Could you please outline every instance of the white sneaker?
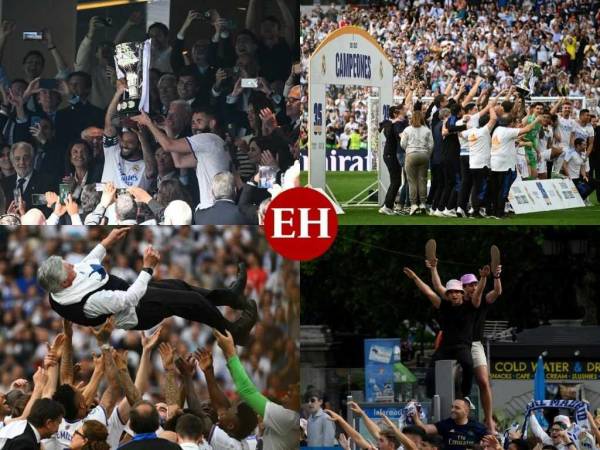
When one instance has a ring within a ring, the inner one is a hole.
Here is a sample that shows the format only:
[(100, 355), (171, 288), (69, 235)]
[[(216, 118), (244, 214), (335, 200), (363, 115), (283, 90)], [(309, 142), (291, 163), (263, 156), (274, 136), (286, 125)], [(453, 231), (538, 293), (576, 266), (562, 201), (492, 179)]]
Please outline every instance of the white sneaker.
[(409, 215), (413, 215), (418, 211), (419, 207), (416, 205), (412, 205), (410, 209)]
[(446, 208), (442, 213), (444, 217), (457, 217), (457, 214), (455, 210), (454, 209), (450, 210), (449, 210)]
[(472, 207), (468, 210), (468, 214), (471, 215), (475, 214), (473, 213), (475, 212), (473, 207)]
[(469, 405), (471, 410), (474, 410), (475, 409), (475, 405), (474, 405), (471, 400), (467, 395), (466, 397), (465, 395), (464, 400), (468, 401)]
[(394, 211), (384, 205), (377, 211), (381, 214), (388, 215), (395, 215)]
[(422, 202), (419, 206), (419, 209), (423, 211), (424, 212), (428, 211), (427, 210), (427, 208), (425, 204), (423, 203)]
[(442, 211), (438, 209), (437, 209), (433, 211), (432, 215), (438, 217), (445, 217)]
[(457, 207), (456, 212), (457, 216), (464, 218), (468, 217), (464, 210), (461, 207)]

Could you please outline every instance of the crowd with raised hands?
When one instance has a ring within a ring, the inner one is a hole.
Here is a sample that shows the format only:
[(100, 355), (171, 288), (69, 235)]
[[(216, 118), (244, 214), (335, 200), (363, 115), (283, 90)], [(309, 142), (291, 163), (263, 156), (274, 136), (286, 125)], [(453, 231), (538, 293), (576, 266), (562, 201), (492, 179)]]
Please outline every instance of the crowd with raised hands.
[(503, 434), (490, 432), (485, 426), (472, 417), (472, 405), (468, 399), (457, 399), (452, 404), (449, 417), (434, 423), (425, 423), (417, 413), (411, 412), (407, 419), (408, 424), (400, 426), (398, 422), (383, 414), (377, 417), (370, 417), (356, 402), (349, 402), (348, 407), (356, 418), (364, 425), (365, 432), (354, 427), (354, 423), (350, 423), (339, 413), (330, 409), (323, 410), (320, 404), (316, 407), (320, 418), (320, 429), (330, 429), (328, 436), (319, 432), (319, 428), (306, 425), (303, 443), (309, 445), (322, 445), (341, 448), (349, 450), (353, 447), (371, 450), (394, 450), (401, 448), (408, 450), (431, 449), (444, 449), (461, 450), (470, 449), (499, 450), (503, 449), (516, 450), (575, 450), (583, 448), (598, 448), (593, 444), (600, 441), (600, 432), (598, 428), (600, 417), (587, 413), (589, 431), (582, 434), (589, 435), (590, 441), (586, 442), (582, 436), (573, 436), (573, 422), (568, 415), (556, 415), (546, 431), (537, 422), (535, 415), (530, 415), (533, 429), (527, 436), (520, 431), (511, 430)]
[[(523, 98), (509, 91), (492, 98), (485, 91), (475, 102), (474, 95), (482, 78), (478, 78), (469, 93), (460, 90), (455, 97), (439, 94), (427, 108), (420, 102), (399, 104), (391, 108), (392, 118), (381, 123), (381, 128), (385, 135), (384, 161), (390, 174), (391, 182), (385, 201), (378, 212), (389, 215), (425, 213), (440, 217), (484, 217), (503, 218), (512, 211), (507, 201), (510, 189), (517, 177), (524, 179), (569, 178), (585, 201), (598, 187), (598, 122), (597, 117), (584, 108), (574, 115), (572, 102), (562, 97), (549, 107), (540, 102), (526, 104)], [(394, 210), (397, 192), (400, 191), (399, 207)]]
[[(351, 25), (365, 28), (381, 44), (393, 63), (395, 96), (403, 100), (392, 107), (390, 117), (379, 126), (386, 138), (384, 161), (390, 175), (391, 185), (379, 212), (385, 215), (426, 213), (442, 217), (473, 216), (502, 217), (511, 212), (507, 199), (510, 187), (518, 175), (524, 179), (571, 178), (584, 200), (598, 187), (598, 159), (599, 151), (598, 102), (600, 95), (600, 74), (597, 63), (598, 22), (600, 14), (597, 2), (581, 1), (557, 2), (407, 2), (400, 0), (380, 7), (316, 6), (302, 17), (303, 29), (301, 48), (305, 63), (318, 42), (336, 28)], [(366, 147), (366, 91), (362, 88), (335, 87), (327, 104), (327, 140), (329, 147), (356, 150)], [(553, 96), (552, 101), (534, 102), (534, 96)]]
[(395, 95), (402, 95), (413, 79), (418, 81), (417, 96), (435, 96), (443, 91), (454, 75), (464, 76), (476, 70), (485, 78), (486, 86), (493, 86), (495, 93), (520, 83), (524, 76), (525, 62), (529, 61), (540, 65), (542, 72), (532, 91), (534, 96), (584, 96), (596, 99), (600, 93), (600, 76), (597, 65), (599, 7), (596, 1), (580, 0), (538, 2), (492, 1), (398, 1), (387, 1), (382, 5), (362, 8), (351, 5), (316, 6), (302, 17), (301, 51), (304, 58), (308, 58), (320, 40), (330, 32), (340, 27), (351, 25), (366, 29), (381, 44), (395, 67)]
[[(4, 397), (0, 435), (0, 448), (7, 450), (29, 449), (114, 449), (118, 448), (199, 449), (255, 448), (260, 444), (264, 449), (291, 448), (300, 441), (298, 385), (290, 386), (280, 405), (263, 396), (246, 372), (238, 356), (231, 334), (223, 335), (214, 330), (216, 340), (226, 360), (226, 366), (234, 383), (236, 398), (229, 398), (219, 384), (213, 364), (212, 349), (200, 348), (192, 353), (175, 348), (167, 342), (168, 330), (162, 325), (149, 337), (142, 337), (142, 350), (134, 381), (129, 372), (127, 350), (114, 349), (111, 343), (112, 317), (93, 333), (100, 348), (99, 355), (93, 354), (93, 367), (90, 379), (80, 381), (73, 360), (72, 324), (65, 322), (63, 331), (48, 346), (43, 363), (35, 372), (32, 383), (22, 379), (16, 380)], [(164, 372), (163, 390), (158, 399), (145, 399), (153, 350), (157, 347)], [(195, 383), (196, 371), (202, 372), (204, 381), (201, 390)]]
[[(70, 213), (60, 216), (59, 223), (69, 224), (75, 204), (87, 213), (100, 204), (100, 198), (111, 182), (119, 191), (116, 201), (135, 205), (136, 215), (126, 220), (163, 222), (163, 214), (150, 214), (147, 197), (175, 210), (178, 224), (258, 224), (260, 204), (271, 199), (270, 187), (282, 183), (282, 177), (298, 157), (296, 143), (299, 132), (301, 89), (299, 85), (300, 68), (295, 62), (297, 47), (295, 10), (289, 1), (274, 0), (279, 17), (265, 15), (254, 0), (248, 4), (244, 27), (234, 26), (226, 11), (190, 11), (176, 33), (160, 22), (151, 24), (146, 31), (151, 43), (150, 73), (145, 82), (149, 92), (149, 111), (126, 121), (117, 114), (117, 106), (128, 90), (124, 79), (118, 79), (114, 61), (115, 45), (127, 41), (142, 25), (142, 14), (134, 12), (121, 30), (110, 33), (106, 18), (95, 16), (89, 22), (88, 32), (79, 44), (75, 61), (66, 61), (48, 30), (44, 31), (41, 47), (24, 55), (22, 68), (2, 66), (2, 55), (10, 50), (16, 24), (6, 20), (0, 25), (0, 167), (0, 212), (9, 214), (7, 221), (18, 222), (28, 210), (36, 209), (35, 217), (47, 219), (57, 203), (47, 200), (47, 192), (58, 193), (62, 209), (68, 208)], [(48, 51), (59, 70), (54, 78), (42, 78)], [(211, 29), (212, 36), (191, 42), (190, 31), (199, 27)], [(129, 188), (138, 188), (135, 195)]]
[[(290, 438), (299, 436), (293, 428), (276, 428), (291, 415), (267, 399), (287, 405), (289, 388), (298, 381), (299, 350), (296, 344), (299, 312), (299, 277), (297, 265), (281, 259), (263, 246), (254, 246), (261, 237), (257, 228), (239, 227), (199, 229), (195, 227), (147, 227), (132, 231), (116, 254), (105, 261), (107, 270), (125, 280), (134, 279), (143, 249), (150, 245), (162, 250), (164, 257), (154, 274), (161, 278), (176, 278), (209, 288), (228, 286), (236, 275), (235, 258), (248, 262), (248, 281), (245, 292), (259, 302), (259, 318), (247, 346), (239, 348), (239, 357), (233, 367), (230, 361), (235, 355), (220, 349), (209, 327), (175, 318), (166, 321), (154, 332), (132, 332), (116, 329), (109, 333), (63, 323), (44, 300), (36, 279), (36, 261), (42, 261), (52, 254), (59, 254), (72, 263), (80, 261), (100, 237), (101, 227), (44, 227), (36, 229), (20, 227), (9, 234), (2, 250), (1, 288), (3, 308), (0, 345), (0, 389), (6, 426), (10, 425), (10, 418), (26, 418), (28, 414), (23, 412), (34, 386), (45, 382), (28, 383), (38, 366), (44, 367), (48, 376), (52, 368), (49, 364), (56, 360), (60, 372), (68, 357), (73, 361), (70, 388), (60, 379), (57, 390), (64, 394), (49, 396), (60, 402), (63, 398), (63, 415), (69, 422), (51, 433), (63, 440), (58, 448), (68, 448), (72, 439), (79, 440), (78, 430), (87, 436), (103, 428), (93, 423), (74, 424), (82, 418), (101, 421), (110, 447), (84, 447), (89, 448), (117, 448), (127, 420), (126, 411), (141, 398), (155, 406), (161, 428), (177, 432), (179, 409), (186, 413), (202, 404), (200, 410), (221, 417), (209, 423), (198, 411), (191, 411), (197, 418), (183, 420), (195, 434), (188, 435), (189, 441), (201, 442), (198, 430), (202, 430), (204, 441), (214, 448), (255, 448), (256, 413), (265, 420), (264, 440), (268, 434), (288, 433)], [(117, 350), (110, 350), (118, 367), (125, 366), (140, 394), (125, 401), (127, 392), (110, 393), (111, 381), (118, 380), (119, 387), (134, 389), (120, 378), (114, 378), (106, 367), (105, 344)], [(227, 426), (239, 423), (238, 416), (244, 421), (244, 431), (229, 433)], [(195, 362), (210, 360), (213, 368), (208, 372)], [(197, 396), (183, 404), (179, 400), (185, 391)], [(248, 394), (247, 407), (237, 405), (242, 392)], [(82, 387), (88, 398), (85, 408), (78, 392)], [(145, 433), (130, 422), (131, 434)], [(224, 316), (232, 318), (233, 310), (223, 307)], [(174, 389), (179, 408), (170, 403)], [(235, 376), (243, 377), (236, 380), (228, 371), (235, 366)], [(220, 431), (211, 425), (220, 422)], [(75, 411), (69, 402), (77, 402)], [(164, 425), (172, 419), (172, 428)], [(65, 344), (70, 347), (65, 357)], [(244, 379), (242, 369), (250, 377)]]

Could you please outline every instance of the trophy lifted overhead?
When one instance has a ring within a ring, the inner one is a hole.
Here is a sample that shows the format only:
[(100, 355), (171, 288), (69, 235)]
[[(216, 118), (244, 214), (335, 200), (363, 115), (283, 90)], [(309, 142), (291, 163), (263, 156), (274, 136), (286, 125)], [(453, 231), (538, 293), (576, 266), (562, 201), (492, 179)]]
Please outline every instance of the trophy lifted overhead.
[(528, 61), (524, 64), (524, 68), (523, 70), (524, 74), (523, 79), (520, 84), (516, 87), (517, 91), (521, 97), (525, 98), (529, 97), (534, 90), (536, 82), (541, 75), (541, 67), (537, 64)]
[(129, 42), (118, 44), (115, 48), (115, 65), (118, 79), (126, 79), (127, 90), (123, 95), (122, 101), (117, 106), (117, 112), (122, 119), (137, 115), (142, 110), (149, 113), (149, 84), (148, 86), (151, 45), (151, 41), (149, 39), (143, 42)]

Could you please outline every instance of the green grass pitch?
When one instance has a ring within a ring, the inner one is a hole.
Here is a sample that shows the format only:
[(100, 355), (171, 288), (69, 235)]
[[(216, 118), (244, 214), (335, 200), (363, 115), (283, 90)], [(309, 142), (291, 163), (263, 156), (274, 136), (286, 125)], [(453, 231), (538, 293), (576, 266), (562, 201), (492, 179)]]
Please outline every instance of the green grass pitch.
[[(441, 218), (422, 215), (412, 216), (387, 216), (377, 213), (378, 207), (345, 207), (343, 215), (338, 215), (339, 224), (344, 225), (504, 225), (600, 225), (600, 206), (596, 200), (596, 196), (594, 192), (590, 197), (593, 205), (588, 207), (518, 215), (513, 215), (503, 220), (491, 219), (483, 219)], [(376, 180), (376, 172), (327, 172), (327, 183), (340, 203), (347, 201)], [(302, 171), (301, 178), (302, 185), (306, 185), (308, 180), (307, 173)]]

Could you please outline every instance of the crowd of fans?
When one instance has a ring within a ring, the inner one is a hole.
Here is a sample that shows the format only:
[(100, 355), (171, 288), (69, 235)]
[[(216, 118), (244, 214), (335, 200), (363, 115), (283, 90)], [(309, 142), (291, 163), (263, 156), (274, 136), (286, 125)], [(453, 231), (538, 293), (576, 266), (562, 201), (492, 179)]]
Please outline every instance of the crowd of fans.
[(456, 399), (452, 404), (449, 417), (434, 423), (425, 423), (418, 413), (412, 411), (407, 414), (407, 424), (399, 426), (398, 422), (383, 415), (375, 418), (371, 417), (355, 402), (349, 402), (348, 407), (366, 429), (366, 433), (357, 429), (336, 411), (326, 408), (321, 394), (317, 391), (310, 391), (304, 410), (309, 419), (302, 419), (305, 442), (309, 446), (329, 446), (351, 450), (353, 444), (358, 448), (368, 449), (393, 450), (400, 448), (407, 450), (432, 449), (450, 449), (455, 450), (474, 449), (497, 450), (505, 449), (514, 450), (573, 450), (585, 448), (597, 448), (594, 442), (600, 442), (600, 417), (587, 412), (588, 430), (578, 427), (575, 418), (563, 413), (554, 416), (547, 428), (542, 428), (533, 413), (529, 418), (530, 428), (525, 435), (521, 430), (513, 429), (502, 434), (491, 433), (484, 425), (472, 417), (472, 405), (469, 399)]
[[(51, 439), (60, 441), (60, 447), (45, 446), (46, 449), (68, 447), (83, 418), (97, 420), (107, 429), (109, 446), (100, 448), (118, 448), (124, 428), (130, 435), (141, 432), (126, 426), (130, 407), (142, 398), (157, 408), (162, 429), (175, 432), (181, 411), (191, 412), (202, 421), (202, 426), (193, 428), (214, 449), (237, 448), (235, 442), (247, 440), (252, 449), (262, 432), (254, 432), (257, 414), (245, 406), (237, 407), (240, 395), (253, 408), (234, 378), (228, 374), (228, 359), (216, 344), (210, 327), (176, 318), (168, 319), (153, 333), (116, 330), (99, 339), (100, 331), (71, 325), (53, 312), (36, 281), (37, 264), (51, 255), (59, 255), (72, 264), (81, 261), (105, 232), (102, 227), (20, 227), (3, 233), (0, 263), (0, 290), (3, 314), (0, 331), (0, 361), (3, 425), (8, 428), (12, 419), (27, 417), (27, 406), (39, 397), (57, 399), (65, 409), (64, 419), (78, 424), (61, 428)], [(211, 289), (230, 285), (236, 278), (238, 261), (245, 261), (248, 266), (247, 296), (258, 301), (259, 318), (247, 346), (239, 348), (241, 365), (252, 381), (256, 392), (287, 407), (289, 387), (297, 383), (299, 374), (299, 266), (284, 260), (269, 249), (258, 227), (145, 227), (132, 230), (118, 251), (108, 255), (104, 263), (108, 272), (132, 283), (141, 268), (143, 250), (150, 245), (161, 251), (163, 258), (155, 273), (155, 278), (173, 278)], [(102, 343), (108, 343), (117, 350), (114, 356), (117, 366), (135, 378), (136, 394), (115, 388)], [(41, 394), (36, 391), (42, 375), (35, 368), (42, 368), (50, 380)], [(70, 402), (80, 401), (77, 392), (82, 393), (86, 405), (77, 404), (74, 413)], [(222, 306), (224, 315), (231, 320), (236, 311)], [(51, 368), (58, 364), (61, 379), (53, 378)], [(228, 411), (221, 411), (221, 402), (227, 402)], [(266, 422), (264, 406), (259, 414)], [(287, 429), (294, 436), (297, 429)], [(0, 428), (0, 449), (3, 436)], [(173, 371), (173, 360), (178, 372)], [(34, 384), (28, 381), (34, 375)]]
[[(367, 29), (386, 51), (394, 67), (394, 95), (402, 100), (395, 110), (392, 123), (382, 124), (382, 131), (394, 140), (383, 155), (392, 179), (392, 188), (380, 212), (384, 214), (413, 213), (426, 210), (431, 214), (451, 217), (473, 215), (502, 216), (508, 190), (518, 171), (522, 178), (547, 178), (553, 174), (573, 179), (583, 197), (587, 197), (597, 186), (598, 126), (598, 101), (600, 97), (600, 72), (598, 68), (598, 54), (600, 10), (598, 3), (584, 0), (563, 2), (429, 1), (414, 2), (401, 0), (385, 2), (385, 6), (315, 6), (302, 16), (301, 52), (305, 68), (316, 45), (330, 32), (340, 27), (351, 25)], [(367, 100), (369, 88), (329, 86), (326, 115), (328, 149), (358, 150), (367, 146)], [(491, 136), (498, 127), (521, 128), (521, 134), (508, 144), (508, 164), (494, 164), (493, 156), (499, 141)], [(414, 123), (422, 122), (431, 135), (412, 143), (420, 155), (410, 151), (400, 137), (416, 110), (423, 114)], [(529, 89), (527, 97), (582, 97), (586, 99), (543, 102), (523, 101), (519, 86)], [(490, 134), (472, 145), (473, 132), (487, 125)], [(469, 162), (469, 154), (483, 146), (487, 147), (482, 161)], [(496, 103), (497, 117), (493, 122), (485, 107)], [(429, 189), (423, 186), (429, 169), (431, 181)], [(301, 142), (306, 142), (308, 132), (304, 129)], [(396, 194), (401, 184), (402, 189), (398, 200)], [(391, 156), (397, 153), (398, 164)], [(531, 129), (523, 129), (535, 121)]]
[[(119, 101), (128, 95), (125, 80), (118, 80), (114, 61), (115, 45), (129, 40), (128, 36), (142, 26), (142, 15), (134, 12), (121, 30), (116, 30), (113, 42), (100, 40), (100, 34), (106, 35), (107, 18), (96, 16), (90, 20), (87, 33), (79, 45), (75, 61), (66, 61), (48, 30), (44, 31), (41, 47), (24, 55), (22, 68), (2, 66), (2, 54), (11, 51), (11, 42), (17, 39), (14, 23), (4, 20), (0, 27), (0, 186), (0, 213), (11, 214), (5, 220), (15, 224), (31, 209), (37, 210), (26, 221), (37, 224), (48, 219), (53, 207), (60, 223), (80, 223), (72, 212), (76, 207), (87, 214), (98, 206), (108, 183), (114, 183), (117, 211), (120, 203), (130, 205), (116, 214), (110, 208), (95, 218), (111, 225), (123, 220), (171, 224), (257, 224), (259, 206), (271, 198), (268, 188), (281, 183), (281, 177), (298, 156), (296, 143), (299, 132), (301, 90), (299, 84), (300, 69), (294, 60), (298, 52), (296, 12), (292, 1), (274, 0), (280, 17), (267, 16), (258, 10), (258, 0), (248, 2), (245, 26), (232, 31), (226, 11), (190, 11), (178, 30), (170, 30), (162, 23), (152, 23), (146, 30), (151, 42), (150, 74), (146, 82), (150, 91), (149, 113), (126, 121), (116, 113)], [(190, 29), (209, 26), (213, 37), (186, 43)], [(40, 78), (50, 54), (59, 71), (53, 79)], [(174, 216), (164, 211), (170, 206), (178, 213)]]

